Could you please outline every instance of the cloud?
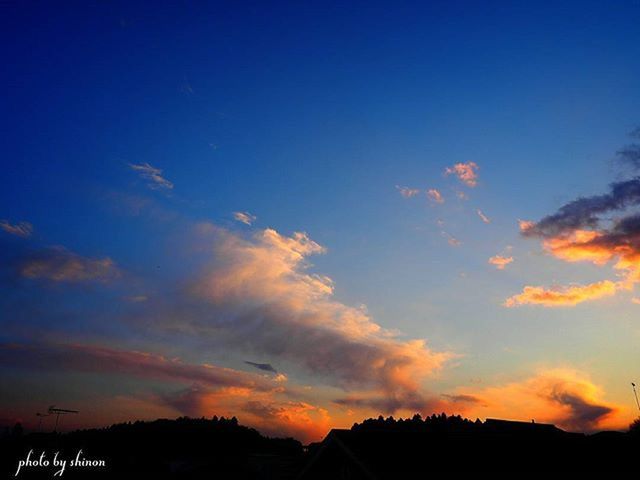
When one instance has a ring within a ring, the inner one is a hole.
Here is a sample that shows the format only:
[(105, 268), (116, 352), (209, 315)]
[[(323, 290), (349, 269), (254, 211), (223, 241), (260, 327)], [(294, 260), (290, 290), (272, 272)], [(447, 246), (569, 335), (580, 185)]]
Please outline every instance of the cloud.
[(531, 221), (525, 220), (518, 220), (518, 223), (520, 232), (524, 234), (535, 226), (535, 223)]
[(523, 232), (526, 236), (551, 237), (557, 237), (581, 229), (598, 227), (600, 216), (606, 213), (622, 209), (640, 204), (640, 177), (635, 177), (629, 180), (612, 183), (608, 193), (600, 195), (579, 198), (564, 205), (556, 213), (547, 216), (529, 227)]
[(428, 198), (436, 203), (440, 204), (444, 203), (444, 199), (441, 194), (437, 189), (428, 189), (427, 194)]
[(271, 392), (258, 392), (243, 388), (228, 387), (217, 390), (213, 390), (199, 385), (193, 385), (184, 389), (160, 396), (158, 400), (185, 415), (193, 417), (210, 416), (214, 414), (227, 417), (238, 416), (242, 423), (256, 428), (266, 435), (281, 437), (291, 436), (306, 443), (321, 440), (331, 428), (332, 422), (328, 410), (308, 402), (274, 398)]
[(410, 198), (415, 196), (419, 194), (421, 190), (412, 188), (409, 187), (396, 185), (396, 188), (399, 192), (404, 198)]
[(488, 263), (493, 265), (499, 270), (504, 270), (507, 265), (513, 262), (513, 257), (505, 257), (500, 255), (496, 255), (489, 258)]
[(453, 174), (458, 177), (459, 180), (467, 186), (471, 188), (475, 187), (477, 184), (479, 166), (474, 162), (467, 162), (465, 163), (456, 163), (451, 167), (447, 167), (444, 172), (446, 176)]
[(276, 374), (278, 374), (277, 370), (270, 364), (268, 363), (258, 363), (250, 361), (245, 361), (245, 363), (258, 369), (264, 371)]
[(6, 344), (0, 344), (0, 366), (45, 372), (66, 372), (128, 376), (144, 380), (158, 380), (181, 387), (161, 393), (145, 394), (143, 404), (136, 398), (127, 399), (125, 407), (129, 415), (145, 416), (150, 408), (167, 407), (181, 414), (196, 417), (217, 415), (241, 417), (242, 423), (257, 428), (267, 435), (279, 436), (288, 435), (306, 441), (318, 441), (329, 431), (331, 423), (328, 411), (304, 401), (288, 399), (279, 379), (207, 364), (194, 364), (152, 353), (122, 350), (97, 345), (40, 343), (36, 344)]
[(599, 266), (603, 266), (614, 260), (613, 269), (621, 279), (615, 281), (605, 280), (585, 285), (573, 285), (548, 289), (543, 287), (525, 287), (522, 294), (512, 297), (505, 302), (506, 306), (538, 303), (548, 306), (572, 306), (585, 301), (593, 300), (613, 295), (620, 291), (631, 290), (640, 280), (640, 216), (630, 215), (614, 222), (609, 228), (601, 230), (576, 230), (553, 236), (543, 237), (542, 245), (545, 250), (554, 257), (567, 262), (589, 262)]
[(617, 290), (617, 284), (611, 281), (607, 280), (585, 285), (573, 285), (569, 286), (548, 288), (537, 286), (525, 286), (522, 293), (513, 296), (505, 300), (504, 306), (508, 307), (512, 307), (529, 304), (541, 305), (547, 307), (574, 306), (585, 301), (598, 299), (614, 295)]
[(210, 342), (220, 342), (240, 350), (289, 361), (319, 377), (320, 381), (343, 388), (370, 387), (389, 397), (406, 396), (421, 389), (423, 380), (438, 371), (454, 355), (449, 352), (436, 352), (428, 348), (424, 339), (405, 340), (374, 322), (363, 307), (351, 307), (333, 298), (333, 283), (330, 278), (309, 272), (308, 256), (324, 253), (326, 249), (312, 240), (304, 233), (295, 233), (291, 236), (282, 235), (272, 229), (258, 230), (251, 238), (243, 238), (226, 230), (209, 224), (208, 228), (199, 229), (214, 252), (212, 262), (188, 288), (191, 302), (202, 301), (191, 316), (180, 315), (180, 325)]
[[(622, 163), (627, 164), (633, 168), (638, 170), (640, 167), (640, 144), (634, 143), (628, 145), (616, 152), (616, 157), (618, 161)], [(640, 126), (630, 133), (630, 137), (640, 139)]]
[(77, 283), (91, 281), (106, 281), (118, 277), (120, 273), (113, 260), (108, 257), (100, 258), (90, 258), (81, 256), (62, 247), (51, 247), (46, 249), (29, 253), (19, 262), (18, 271), (21, 276), (30, 279), (41, 279), (56, 282), (64, 282)]
[(475, 395), (463, 394), (441, 394), (441, 397), (452, 403), (457, 404), (482, 404), (482, 400)]
[(488, 224), (492, 221), (479, 209), (477, 209), (476, 212), (480, 218), (484, 223)]
[(447, 232), (443, 231), (441, 231), (441, 235), (445, 238), (447, 239), (447, 243), (451, 246), (456, 247), (461, 246), (462, 242)]
[(513, 418), (514, 413), (522, 420), (534, 419), (538, 422), (552, 423), (571, 431), (592, 431), (603, 428), (619, 427), (627, 422), (620, 418), (621, 409), (602, 400), (602, 391), (585, 373), (569, 368), (558, 368), (554, 369), (545, 369), (522, 381), (487, 387), (477, 390), (466, 388), (459, 389), (459, 394), (471, 395), (479, 401), (469, 403), (466, 413), (481, 417), (489, 416), (507, 418)]
[[(520, 221), (520, 229), (523, 236), (541, 238), (543, 249), (553, 256), (567, 262), (589, 262), (598, 266), (606, 266), (610, 261), (619, 280), (605, 280), (585, 285), (574, 284), (569, 286), (550, 288), (526, 286), (521, 294), (507, 299), (505, 306), (537, 303), (549, 306), (572, 306), (585, 301), (614, 295), (617, 291), (630, 290), (640, 281), (640, 213), (628, 211), (629, 207), (637, 207), (640, 203), (640, 177), (637, 176), (610, 184), (609, 191), (603, 194), (579, 198), (565, 204), (554, 213), (546, 216), (537, 222)], [(631, 146), (617, 153), (630, 161), (634, 159)]]
[(172, 190), (174, 186), (172, 182), (167, 179), (162, 175), (163, 171), (160, 169), (153, 166), (146, 162), (139, 164), (129, 164), (130, 168), (139, 173), (142, 178), (148, 181), (148, 185), (151, 189), (158, 190)]
[(362, 392), (335, 399), (333, 402), (337, 405), (345, 407), (363, 409), (374, 414), (394, 414), (399, 411), (412, 412), (433, 412), (441, 409), (442, 403), (436, 398), (427, 396), (419, 392), (404, 392), (398, 395), (381, 395), (376, 392)]
[(6, 232), (12, 235), (18, 236), (24, 238), (30, 237), (33, 231), (33, 226), (30, 222), (22, 221), (16, 224), (11, 224), (6, 220), (2, 220), (0, 223), (0, 228)]
[(256, 216), (251, 214), (247, 212), (234, 212), (233, 215), (235, 220), (236, 220), (247, 225), (252, 225), (252, 224), (257, 218)]
[(124, 375), (147, 379), (157, 379), (180, 383), (197, 383), (211, 387), (234, 387), (266, 391), (274, 388), (274, 384), (266, 378), (255, 374), (204, 364), (190, 364), (174, 358), (170, 359), (160, 355), (145, 352), (121, 350), (97, 345), (40, 343), (36, 344), (15, 344), (5, 343), (0, 345), (0, 365), (40, 371), (62, 371)]

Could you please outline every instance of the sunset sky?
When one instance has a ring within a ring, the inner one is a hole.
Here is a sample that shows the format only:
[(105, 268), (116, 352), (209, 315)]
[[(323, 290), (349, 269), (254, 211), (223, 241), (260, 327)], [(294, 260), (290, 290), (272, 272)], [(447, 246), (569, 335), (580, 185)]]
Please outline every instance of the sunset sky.
[(32, 429), (49, 404), (81, 411), (64, 419), (63, 428), (104, 426), (114, 422), (163, 417), (230, 415), (266, 434), (318, 441), (332, 427), (348, 427), (366, 417), (435, 412), (549, 422), (577, 432), (626, 427), (638, 414), (629, 382), (640, 379), (640, 14), (639, 2), (348, 2), (182, 2), (1, 2), (0, 16), (4, 71), (1, 81), (0, 296), (0, 425), (21, 421)]

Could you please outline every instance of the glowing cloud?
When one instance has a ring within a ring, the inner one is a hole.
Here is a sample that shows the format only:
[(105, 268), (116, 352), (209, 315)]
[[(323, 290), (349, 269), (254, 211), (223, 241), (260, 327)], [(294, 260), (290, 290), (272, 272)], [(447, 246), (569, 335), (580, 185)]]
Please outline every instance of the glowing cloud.
[(494, 256), (489, 258), (488, 263), (495, 266), (498, 270), (504, 270), (507, 265), (513, 262), (513, 257), (505, 257), (500, 255), (496, 255)]
[(479, 166), (474, 162), (468, 162), (464, 163), (457, 163), (452, 166), (445, 169), (445, 175), (453, 174), (457, 176), (459, 180), (467, 186), (472, 188), (476, 186), (477, 184)]
[(523, 220), (518, 220), (518, 222), (519, 228), (521, 233), (525, 233), (530, 230), (535, 226), (535, 223), (531, 221)]
[(396, 185), (396, 189), (398, 190), (402, 197), (406, 198), (410, 198), (416, 196), (420, 193), (419, 189), (410, 188), (410, 187)]
[(7, 233), (24, 238), (30, 237), (33, 231), (33, 226), (30, 222), (22, 221), (16, 224), (12, 224), (5, 220), (0, 221), (0, 228)]
[(248, 212), (234, 212), (233, 215), (235, 220), (236, 220), (247, 225), (252, 225), (253, 223), (257, 218), (255, 215), (253, 215)]
[(280, 361), (289, 360), (313, 373), (319, 374), (329, 383), (343, 388), (362, 387), (376, 388), (383, 395), (395, 397), (417, 393), (426, 377), (438, 370), (454, 355), (449, 352), (435, 352), (428, 348), (424, 340), (399, 340), (393, 332), (386, 330), (372, 320), (364, 308), (347, 306), (333, 298), (333, 281), (328, 277), (310, 273), (307, 258), (311, 255), (324, 253), (326, 249), (301, 232), (286, 237), (271, 229), (257, 231), (250, 239), (242, 238), (226, 230), (211, 225), (198, 230), (209, 233), (215, 259), (191, 287), (190, 294), (208, 304), (208, 312), (193, 321), (189, 328), (206, 336), (211, 329), (216, 332), (210, 341), (222, 341), (239, 349), (247, 348), (266, 356), (277, 356)]
[(141, 164), (129, 164), (130, 168), (139, 173), (142, 178), (148, 181), (149, 188), (156, 190), (172, 190), (174, 186), (172, 182), (171, 182), (162, 175), (163, 171), (146, 162)]
[(586, 285), (574, 285), (566, 287), (546, 288), (538, 286), (526, 286), (520, 294), (510, 297), (504, 302), (504, 306), (511, 307), (528, 304), (535, 304), (547, 307), (570, 306), (574, 306), (585, 301), (597, 299), (614, 295), (619, 285), (614, 282), (606, 280)]
[(621, 409), (602, 400), (602, 390), (590, 380), (589, 376), (582, 372), (569, 368), (546, 369), (522, 381), (487, 387), (481, 390), (459, 389), (459, 394), (470, 395), (475, 400), (468, 403), (465, 412), (474, 416), (484, 417), (489, 416), (507, 418), (513, 418), (515, 412), (523, 420), (535, 419), (536, 421), (552, 423), (571, 431), (592, 431), (602, 428), (619, 428), (628, 423)]
[(441, 194), (437, 189), (429, 189), (426, 194), (429, 199), (434, 202), (440, 204), (444, 203), (444, 199)]

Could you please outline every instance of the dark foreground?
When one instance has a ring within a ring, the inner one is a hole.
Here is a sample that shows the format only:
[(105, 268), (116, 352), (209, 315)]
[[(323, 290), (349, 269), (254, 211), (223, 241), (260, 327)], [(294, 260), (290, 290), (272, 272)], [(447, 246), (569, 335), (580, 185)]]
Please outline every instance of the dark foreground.
[[(121, 424), (98, 430), (83, 430), (65, 434), (37, 433), (22, 435), (20, 429), (8, 432), (0, 439), (0, 460), (3, 478), (144, 478), (165, 479), (377, 479), (416, 478), (430, 472), (478, 471), (599, 472), (634, 471), (640, 452), (640, 435), (632, 433), (606, 432), (590, 435), (568, 433), (550, 425), (493, 420), (471, 422), (458, 417), (447, 417), (443, 414), (422, 419), (418, 416), (411, 419), (397, 421), (390, 419), (367, 420), (347, 430), (332, 430), (323, 441), (305, 448), (296, 440), (267, 438), (252, 429), (239, 425), (235, 419), (181, 419)], [(31, 450), (30, 464), (22, 466), (19, 475), (15, 476), (20, 460), (25, 460)]]

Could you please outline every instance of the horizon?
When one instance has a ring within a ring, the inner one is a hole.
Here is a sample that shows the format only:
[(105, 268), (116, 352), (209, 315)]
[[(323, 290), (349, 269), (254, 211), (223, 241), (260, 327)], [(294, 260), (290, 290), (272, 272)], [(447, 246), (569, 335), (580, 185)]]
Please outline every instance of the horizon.
[(626, 430), (640, 412), (632, 383), (640, 379), (640, 290), (640, 62), (640, 4), (629, 0), (613, 6), (594, 1), (526, 4), (455, 2), (279, 4), (186, 1), (60, 5), (10, 1), (0, 5), (7, 73), (2, 80), (4, 174), (0, 191), (0, 368), (3, 384), (13, 386), (0, 394), (1, 423), (34, 429), (50, 405), (81, 411), (62, 418), (62, 430), (104, 426), (133, 419), (234, 416), (263, 434), (317, 442), (332, 428), (349, 428), (357, 419), (444, 412), (469, 418), (503, 418), (550, 423), (568, 431)]

